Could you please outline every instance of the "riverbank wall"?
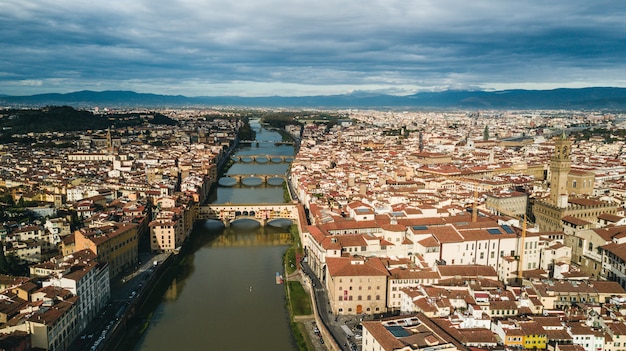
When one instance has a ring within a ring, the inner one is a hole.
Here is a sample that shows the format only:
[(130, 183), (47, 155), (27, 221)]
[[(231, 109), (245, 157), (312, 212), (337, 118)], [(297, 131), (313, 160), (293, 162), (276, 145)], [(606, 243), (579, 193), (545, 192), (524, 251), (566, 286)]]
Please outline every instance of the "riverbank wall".
[[(152, 268), (154, 271), (148, 278), (139, 283), (143, 286), (139, 289), (135, 298), (127, 302), (127, 307), (121, 315), (117, 316), (117, 320), (114, 326), (98, 350), (107, 351), (125, 350), (127, 347), (128, 340), (140, 336), (141, 329), (147, 321), (137, 321), (136, 317), (157, 294), (159, 299), (163, 292), (158, 288), (160, 283), (166, 279), (169, 279), (170, 275), (167, 271), (180, 261), (181, 256), (173, 254), (169, 254), (165, 259)], [(166, 285), (169, 285), (169, 280)]]

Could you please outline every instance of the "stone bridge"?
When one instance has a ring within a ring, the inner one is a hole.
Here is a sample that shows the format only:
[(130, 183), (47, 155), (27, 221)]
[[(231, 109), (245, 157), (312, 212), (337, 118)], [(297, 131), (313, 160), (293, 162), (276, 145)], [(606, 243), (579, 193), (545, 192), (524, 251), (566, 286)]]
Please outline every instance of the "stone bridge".
[(198, 215), (198, 219), (210, 219), (222, 221), (226, 227), (230, 226), (230, 223), (236, 220), (246, 218), (256, 220), (261, 226), (265, 226), (269, 222), (276, 219), (290, 219), (295, 223), (299, 223), (299, 214), (298, 207), (294, 204), (254, 204), (250, 205), (242, 204), (237, 205), (221, 204), (212, 204), (208, 205), (203, 205), (199, 207)]
[(234, 179), (239, 183), (241, 183), (242, 179), (249, 178), (258, 178), (262, 180), (263, 182), (267, 183), (268, 180), (274, 178), (279, 178), (283, 180), (283, 181), (287, 181), (287, 176), (284, 174), (227, 174), (222, 177), (223, 178), (230, 178)]
[(276, 145), (293, 145), (296, 143), (292, 141), (281, 141), (261, 140), (240, 140), (239, 143), (242, 144), (264, 143), (272, 143)]
[(285, 163), (289, 163), (293, 161), (293, 156), (271, 155), (239, 155), (230, 157), (235, 161), (241, 163), (252, 163), (250, 162), (259, 163), (268, 163), (270, 162), (276, 164)]

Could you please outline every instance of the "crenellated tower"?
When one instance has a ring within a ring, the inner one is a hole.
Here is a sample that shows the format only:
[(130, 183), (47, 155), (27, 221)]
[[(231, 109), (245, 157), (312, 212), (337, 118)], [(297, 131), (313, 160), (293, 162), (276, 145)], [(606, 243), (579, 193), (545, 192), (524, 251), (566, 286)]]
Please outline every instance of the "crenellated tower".
[(550, 161), (550, 202), (560, 208), (564, 208), (567, 207), (568, 201), (568, 192), (567, 181), (571, 166), (570, 151), (571, 153), (571, 142), (563, 131), (561, 135), (555, 138), (555, 149)]

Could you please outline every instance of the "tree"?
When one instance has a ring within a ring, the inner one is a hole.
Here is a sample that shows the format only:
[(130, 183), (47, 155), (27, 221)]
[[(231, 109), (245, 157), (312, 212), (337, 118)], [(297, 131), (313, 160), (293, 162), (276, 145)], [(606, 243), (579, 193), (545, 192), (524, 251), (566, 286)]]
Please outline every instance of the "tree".
[(19, 260), (13, 255), (5, 256), (4, 247), (1, 243), (0, 245), (0, 274), (13, 275), (17, 275), (21, 274), (20, 269), (18, 263)]
[(489, 140), (489, 129), (488, 125), (485, 125), (485, 127), (483, 133), (483, 141), (485, 141)]
[(4, 253), (4, 249), (3, 245), (0, 249), (0, 273), (4, 274), (8, 274), (9, 272), (9, 266), (6, 258)]

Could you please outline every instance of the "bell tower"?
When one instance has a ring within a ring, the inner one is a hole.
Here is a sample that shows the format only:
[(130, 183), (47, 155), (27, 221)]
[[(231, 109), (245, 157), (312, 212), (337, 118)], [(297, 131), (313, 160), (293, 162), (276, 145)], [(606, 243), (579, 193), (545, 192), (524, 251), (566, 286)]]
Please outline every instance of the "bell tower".
[(571, 148), (571, 143), (564, 131), (560, 136), (554, 137), (555, 149), (550, 161), (550, 202), (560, 208), (564, 208), (567, 207), (568, 200), (567, 179), (571, 166), (570, 154)]
[(106, 143), (107, 153), (111, 154), (112, 152), (113, 154), (113, 145), (110, 125), (107, 130), (106, 139)]

